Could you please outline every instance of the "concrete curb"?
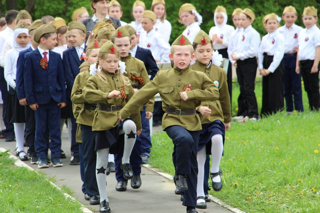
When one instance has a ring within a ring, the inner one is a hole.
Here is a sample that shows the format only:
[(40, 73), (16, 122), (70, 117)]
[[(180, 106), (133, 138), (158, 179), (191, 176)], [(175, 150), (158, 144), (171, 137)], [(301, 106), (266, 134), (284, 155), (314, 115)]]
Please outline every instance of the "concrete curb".
[[(59, 190), (64, 194), (65, 198), (70, 199), (74, 201), (79, 203), (81, 207), (80, 208), (81, 211), (85, 213), (93, 213), (92, 211), (87, 208), (80, 202), (76, 199), (69, 195), (69, 194), (62, 192), (62, 189), (54, 183), (52, 181), (48, 180), (50, 184)], [(37, 172), (31, 167), (9, 152), (8, 153), (10, 156), (10, 158), (15, 159), (15, 165), (20, 167), (24, 167), (30, 170)], [(0, 148), (0, 153), (8, 151), (9, 150), (3, 149), (5, 148)]]
[[(209, 195), (212, 200), (212, 201), (221, 206), (231, 211), (231, 212), (238, 213), (245, 213), (245, 212), (240, 210), (240, 209), (235, 208), (225, 203), (219, 199), (210, 195)], [(172, 181), (173, 180), (173, 176), (169, 174), (165, 173), (160, 170), (156, 168), (151, 167), (149, 164), (143, 164), (142, 166), (147, 169), (152, 171), (166, 178), (167, 179)]]

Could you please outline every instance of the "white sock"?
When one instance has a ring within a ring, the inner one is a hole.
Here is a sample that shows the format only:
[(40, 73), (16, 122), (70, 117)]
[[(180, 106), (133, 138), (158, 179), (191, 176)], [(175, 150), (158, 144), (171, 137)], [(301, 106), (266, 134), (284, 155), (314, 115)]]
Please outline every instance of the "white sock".
[(136, 137), (136, 127), (135, 123), (131, 120), (127, 120), (123, 123), (124, 139), (124, 148), (122, 160), (122, 164), (129, 163), (130, 163), (130, 156), (135, 143)]
[[(25, 123), (14, 123), (14, 129), (16, 140), (16, 147), (18, 152), (23, 151), (24, 151), (24, 140)], [(25, 153), (21, 153), (20, 156), (21, 157), (25, 156)]]
[(107, 148), (103, 149), (97, 150), (97, 156), (96, 154), (97, 159), (96, 164), (96, 178), (99, 192), (100, 196), (100, 203), (105, 200), (108, 201), (107, 191), (106, 186), (106, 172), (108, 161), (109, 148)]
[(108, 161), (109, 162), (113, 162), (114, 164), (114, 154), (109, 154)]
[(198, 169), (197, 182), (197, 197), (203, 196), (203, 197), (205, 196), (204, 189), (204, 170), (206, 158), (206, 147), (202, 148), (197, 154)]
[[(211, 173), (215, 173), (219, 172), (219, 167), (222, 155), (223, 149), (223, 139), (222, 135), (214, 135), (211, 139), (212, 145), (211, 149), (212, 159), (212, 165), (210, 171)], [(220, 174), (212, 179), (213, 182), (219, 182), (221, 181)]]

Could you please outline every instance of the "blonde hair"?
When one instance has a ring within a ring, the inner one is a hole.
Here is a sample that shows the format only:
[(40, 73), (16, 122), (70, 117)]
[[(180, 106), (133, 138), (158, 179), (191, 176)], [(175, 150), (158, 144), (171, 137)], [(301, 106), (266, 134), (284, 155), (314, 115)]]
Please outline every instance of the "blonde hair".
[[(170, 51), (171, 54), (173, 55), (175, 52), (175, 48), (180, 45), (172, 45)], [(194, 53), (194, 49), (192, 45), (186, 45), (184, 46), (188, 46), (192, 55)]]
[[(165, 11), (163, 15), (160, 19), (161, 19), (161, 22), (164, 22), (166, 19), (166, 8), (164, 4), (165, 10)], [(151, 11), (155, 12), (154, 11), (154, 8), (161, 3), (157, 3), (159, 4), (155, 4), (151, 6)]]
[[(130, 84), (130, 82), (123, 76), (121, 71), (118, 71), (119, 78), (121, 83), (125, 86), (129, 86)], [(108, 83), (106, 78), (105, 78), (101, 72), (96, 72), (96, 75), (100, 78), (103, 83)], [(98, 58), (99, 59), (104, 60), (106, 60), (108, 56), (109, 53), (106, 53), (100, 52)], [(99, 60), (98, 60), (96, 64), (96, 69), (98, 68), (99, 64)], [(119, 59), (120, 61), (120, 54), (118, 53), (116, 54), (115, 54)]]

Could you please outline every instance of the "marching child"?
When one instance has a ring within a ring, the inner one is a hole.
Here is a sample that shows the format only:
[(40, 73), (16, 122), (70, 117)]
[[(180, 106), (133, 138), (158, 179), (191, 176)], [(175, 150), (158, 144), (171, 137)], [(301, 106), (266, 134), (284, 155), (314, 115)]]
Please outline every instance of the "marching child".
[(153, 0), (152, 2), (151, 9), (155, 14), (157, 19), (156, 23), (154, 26), (154, 30), (157, 32), (161, 33), (162, 37), (163, 38), (165, 42), (169, 42), (171, 34), (172, 28), (171, 23), (166, 19), (166, 15), (165, 0)]
[(229, 130), (230, 126), (231, 116), (230, 99), (229, 95), (226, 75), (224, 70), (216, 65), (212, 64), (212, 59), (213, 45), (209, 36), (205, 32), (201, 30), (197, 35), (194, 41), (193, 46), (195, 50), (195, 56), (196, 60), (195, 64), (190, 67), (194, 70), (198, 70), (205, 73), (217, 87), (219, 91), (219, 99), (215, 101), (203, 101), (197, 111), (201, 113), (200, 117), (202, 125), (202, 129), (200, 132), (200, 136), (197, 156), (198, 168), (197, 195), (197, 208), (206, 208), (206, 204), (204, 188), (205, 176), (205, 163), (207, 154), (212, 154), (212, 159), (210, 171), (213, 189), (216, 191), (220, 191), (222, 187), (222, 182), (220, 177), (221, 173), (219, 169), (222, 154), (225, 135), (225, 129)]
[(293, 111), (296, 110), (299, 112), (303, 112), (304, 110), (302, 98), (301, 73), (297, 74), (295, 71), (296, 69), (297, 53), (299, 45), (298, 42), (299, 41), (298, 36), (302, 28), (293, 23), (297, 20), (297, 13), (296, 9), (292, 6), (286, 6), (283, 12), (282, 18), (285, 22), (285, 25), (279, 28), (278, 30), (282, 35), (285, 39), (285, 53), (283, 58), (284, 72), (283, 76), (284, 94), (286, 102), (286, 108), (287, 114), (293, 114)]
[(257, 58), (260, 42), (260, 36), (258, 32), (251, 26), (255, 18), (255, 14), (250, 9), (245, 8), (240, 15), (240, 24), (243, 29), (240, 35), (235, 51), (231, 56), (232, 60), (236, 61), (237, 65), (237, 74), (238, 80), (240, 87), (240, 94), (238, 98), (238, 111), (237, 116), (243, 116), (242, 122), (249, 120), (253, 121), (257, 120), (258, 116), (258, 109), (256, 97), (254, 92), (255, 84), (255, 80), (257, 69)]
[(319, 72), (320, 48), (320, 30), (316, 25), (318, 20), (317, 13), (317, 9), (313, 7), (305, 7), (303, 13), (302, 19), (303, 23), (306, 28), (302, 30), (299, 34), (299, 46), (298, 57), (296, 67), (296, 73), (301, 73), (304, 81), (305, 91), (307, 92), (308, 96), (310, 110), (315, 111), (319, 110), (320, 106), (319, 89)]
[(143, 1), (137, 0), (133, 5), (132, 13), (135, 20), (130, 23), (131, 26), (133, 26), (137, 33), (138, 37), (139, 37), (144, 33), (145, 33), (142, 27), (141, 21), (142, 23), (142, 17), (146, 7)]
[(258, 57), (260, 74), (263, 76), (262, 81), (262, 103), (261, 116), (267, 116), (275, 113), (283, 109), (284, 105), (283, 94), (283, 69), (284, 69), (282, 61), (284, 53), (284, 39), (278, 30), (279, 24), (276, 14), (272, 13), (264, 16), (264, 24), (268, 34), (263, 37), (259, 50)]
[(156, 16), (153, 11), (147, 10), (143, 13), (142, 23), (142, 27), (147, 32), (141, 36), (140, 39), (139, 46), (143, 48), (150, 49), (156, 62), (164, 63), (166, 62), (170, 62), (169, 56), (170, 50), (170, 46), (168, 42), (165, 42), (161, 35), (156, 31), (154, 30), (154, 26), (156, 22)]
[(200, 26), (202, 22), (202, 16), (197, 12), (195, 7), (191, 4), (190, 3), (186, 3), (182, 5), (179, 10), (179, 22), (184, 25), (186, 26), (186, 28), (183, 32), (182, 34), (187, 37), (192, 44), (195, 37), (200, 30)]
[(85, 43), (86, 33), (87, 33), (86, 28), (81, 22), (77, 21), (71, 21), (68, 26), (68, 41), (71, 43), (72, 47), (63, 52), (63, 64), (65, 71), (65, 77), (67, 88), (67, 106), (66, 115), (63, 117), (68, 119), (68, 128), (71, 128), (71, 148), (72, 156), (70, 160), (70, 165), (80, 165), (79, 150), (79, 144), (75, 141), (76, 133), (76, 122), (72, 112), (72, 104), (70, 99), (73, 83), (75, 78), (79, 72), (79, 66), (84, 62), (85, 58), (85, 51), (86, 47)]
[(20, 105), (17, 95), (16, 88), (16, 71), (17, 63), (19, 52), (23, 51), (27, 49), (31, 46), (29, 32), (27, 23), (20, 21), (17, 25), (14, 31), (14, 34), (12, 48), (6, 53), (5, 60), (4, 74), (8, 85), (8, 94), (6, 110), (5, 115), (5, 121), (13, 123), (16, 140), (16, 153), (20, 160), (25, 161), (29, 159), (24, 151), (24, 139), (25, 123), (25, 119), (24, 106)]
[(117, 0), (112, 0), (111, 2), (110, 0), (108, 11), (109, 9), (108, 14), (109, 16), (114, 18), (119, 19), (121, 24), (121, 26), (127, 25), (127, 23), (120, 20), (121, 18), (123, 14), (123, 12), (122, 8), (120, 4)]
[(51, 141), (49, 146), (51, 151), (51, 161), (54, 167), (64, 166), (63, 165), (60, 159), (61, 140), (60, 125), (60, 116), (61, 108), (66, 107), (66, 95), (64, 73), (61, 57), (60, 55), (51, 51), (56, 46), (56, 30), (54, 26), (48, 24), (44, 24), (37, 29), (34, 36), (34, 39), (39, 45), (37, 49), (26, 55), (25, 60), (25, 70), (24, 79), (26, 95), (28, 104), (35, 112), (36, 127), (35, 138), (35, 148), (38, 158), (38, 168), (48, 168), (47, 155), (48, 143), (46, 135), (47, 128), (43, 128), (48, 126), (49, 134)]
[[(83, 177), (85, 189), (85, 196), (87, 195), (91, 205), (99, 204), (100, 202), (98, 197), (99, 193), (95, 174), (96, 164), (95, 140), (95, 136), (92, 130), (92, 124), (94, 115), (94, 111), (96, 108), (96, 104), (89, 104), (85, 101), (84, 97), (83, 90), (90, 76), (90, 65), (94, 66), (98, 59), (99, 52), (100, 48), (100, 44), (95, 40), (90, 43), (86, 50), (86, 61), (80, 66), (80, 72), (76, 77), (74, 82), (72, 91), (71, 96), (71, 100), (74, 105), (74, 115), (76, 119), (76, 123), (80, 126), (77, 130), (81, 129), (81, 139), (82, 143), (79, 148), (82, 153), (79, 157), (83, 156), (83, 171), (80, 173), (85, 177)], [(83, 72), (81, 68), (85, 68)], [(82, 106), (79, 108), (78, 106)]]
[[(230, 38), (234, 30), (235, 29), (231, 26), (226, 24), (228, 18), (226, 9), (222, 6), (217, 6), (217, 7), (214, 12), (214, 18), (215, 26), (211, 28), (209, 32), (209, 36), (212, 40), (213, 44), (215, 50), (218, 50), (219, 54), (221, 54), (223, 57), (228, 59), (228, 49)], [(232, 69), (230, 61), (227, 72), (228, 92), (229, 90), (230, 99), (232, 96)]]
[[(127, 78), (124, 77), (119, 69), (119, 52), (116, 46), (111, 42), (107, 42), (101, 47), (97, 65), (101, 72), (97, 71), (95, 76), (90, 77), (83, 91), (85, 100), (90, 104), (97, 104), (92, 124), (92, 129), (95, 134), (95, 149), (97, 153), (96, 171), (96, 176), (100, 197), (100, 212), (110, 212), (109, 202), (106, 189), (106, 172), (108, 161), (108, 154), (118, 147), (118, 151), (122, 145), (123, 147), (123, 155), (121, 161), (121, 166), (124, 178), (131, 179), (133, 176), (132, 170), (130, 164), (130, 157), (136, 138), (136, 134), (140, 134), (141, 130), (140, 115), (137, 107), (135, 113), (129, 118), (123, 121), (119, 121), (120, 113), (119, 115), (120, 110), (134, 94), (134, 91)], [(124, 139), (124, 144), (122, 144), (117, 140)], [(123, 130), (124, 134), (119, 136), (120, 130)]]
[(173, 160), (176, 175), (175, 180), (175, 184), (179, 190), (184, 190), (184, 196), (183, 205), (187, 207), (187, 213), (196, 213), (196, 196), (197, 173), (198, 173), (196, 156), (199, 138), (199, 130), (201, 130), (201, 122), (199, 116), (196, 112), (196, 107), (200, 105), (200, 100), (217, 100), (219, 96), (218, 90), (207, 76), (203, 73), (197, 72), (192, 70), (189, 65), (193, 57), (193, 49), (188, 39), (184, 35), (180, 35), (172, 44), (170, 58), (174, 63), (174, 69), (160, 71), (152, 81), (139, 90), (135, 96), (129, 102), (120, 112), (121, 118), (126, 119), (139, 107), (153, 97), (156, 93), (160, 93), (166, 113), (164, 114), (163, 119), (162, 126), (174, 143), (174, 151)]
[[(150, 80), (147, 72), (143, 62), (138, 59), (131, 56), (130, 51), (131, 44), (129, 31), (128, 33), (125, 26), (119, 28), (113, 33), (112, 40), (119, 50), (120, 56), (121, 61), (125, 63), (125, 71), (123, 75), (131, 80), (131, 84), (135, 92), (144, 87)], [(133, 170), (133, 177), (131, 181), (131, 187), (135, 189), (140, 188), (141, 184), (141, 176), (140, 178), (141, 170), (141, 160), (140, 156), (135, 153), (131, 159), (131, 166)], [(115, 154), (115, 160), (116, 178), (118, 182), (116, 188), (117, 191), (126, 191), (127, 181), (122, 174), (123, 172), (120, 166), (122, 157), (122, 152)], [(154, 104), (154, 98), (152, 97), (145, 105), (145, 116), (147, 119), (151, 119), (152, 115)], [(143, 107), (140, 107), (139, 110), (143, 112)]]

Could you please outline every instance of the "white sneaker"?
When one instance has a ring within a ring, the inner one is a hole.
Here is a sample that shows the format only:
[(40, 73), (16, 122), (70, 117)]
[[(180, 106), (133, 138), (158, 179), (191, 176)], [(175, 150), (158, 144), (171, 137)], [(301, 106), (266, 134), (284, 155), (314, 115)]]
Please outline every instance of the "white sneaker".
[(243, 119), (245, 117), (243, 116), (236, 116), (232, 118), (232, 121), (239, 121)]
[(249, 120), (249, 117), (247, 116), (246, 115), (243, 119), (239, 120), (239, 123), (244, 123)]

